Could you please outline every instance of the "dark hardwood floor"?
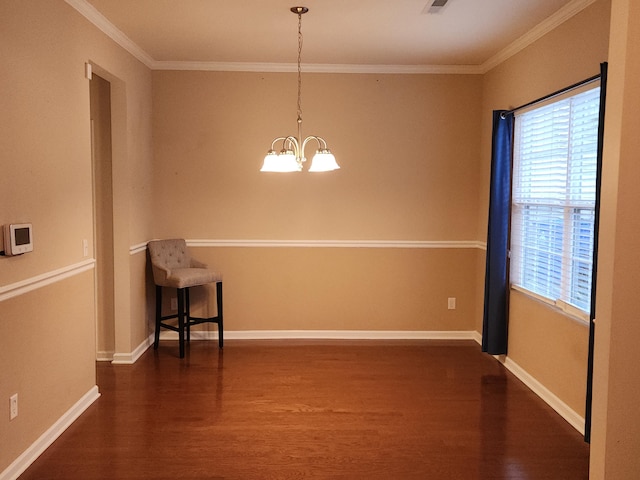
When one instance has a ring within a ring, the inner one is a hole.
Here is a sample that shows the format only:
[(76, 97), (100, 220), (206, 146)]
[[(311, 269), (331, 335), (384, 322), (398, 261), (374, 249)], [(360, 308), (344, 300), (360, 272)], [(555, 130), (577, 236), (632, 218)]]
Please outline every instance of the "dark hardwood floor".
[(162, 343), (158, 351), (149, 350), (132, 366), (97, 365), (98, 383), (102, 396), (19, 478), (23, 480), (72, 479), (386, 479), (587, 479), (589, 450), (580, 434), (490, 356), (481, 353), (476, 342), (406, 341), (388, 342), (227, 341), (221, 353), (216, 342), (192, 341), (183, 360), (177, 358), (177, 343)]

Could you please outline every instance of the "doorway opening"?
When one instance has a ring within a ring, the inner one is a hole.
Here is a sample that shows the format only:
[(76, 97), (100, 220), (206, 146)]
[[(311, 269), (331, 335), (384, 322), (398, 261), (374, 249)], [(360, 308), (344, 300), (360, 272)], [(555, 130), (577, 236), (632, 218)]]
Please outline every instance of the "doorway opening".
[(97, 361), (112, 361), (115, 351), (114, 264), (113, 193), (112, 158), (112, 126), (111, 103), (111, 83), (94, 73), (90, 82), (90, 109), (92, 156), (94, 232), (95, 280), (96, 356)]

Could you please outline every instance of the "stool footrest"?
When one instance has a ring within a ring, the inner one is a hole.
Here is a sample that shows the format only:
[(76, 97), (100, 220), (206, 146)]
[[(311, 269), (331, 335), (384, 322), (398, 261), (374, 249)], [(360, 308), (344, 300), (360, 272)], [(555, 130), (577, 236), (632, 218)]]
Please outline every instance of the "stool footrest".
[(160, 327), (168, 329), (173, 331), (178, 332), (180, 331), (179, 327), (168, 324), (160, 323)]
[(219, 323), (220, 318), (218, 316), (214, 317), (205, 318), (193, 317), (189, 317), (187, 320), (189, 324), (194, 325), (205, 323)]

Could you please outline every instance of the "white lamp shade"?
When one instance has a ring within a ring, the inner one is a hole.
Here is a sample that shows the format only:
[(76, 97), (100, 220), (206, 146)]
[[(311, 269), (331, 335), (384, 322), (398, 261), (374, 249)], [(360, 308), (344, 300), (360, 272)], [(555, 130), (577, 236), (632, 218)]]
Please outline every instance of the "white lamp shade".
[(272, 150), (267, 153), (264, 159), (263, 165), (261, 169), (262, 172), (289, 172), (300, 171), (300, 166), (297, 161), (295, 155), (289, 151), (278, 154)]
[(334, 155), (327, 149), (322, 150), (318, 150), (312, 159), (312, 163), (309, 169), (309, 172), (322, 172), (335, 170), (340, 168), (336, 161)]

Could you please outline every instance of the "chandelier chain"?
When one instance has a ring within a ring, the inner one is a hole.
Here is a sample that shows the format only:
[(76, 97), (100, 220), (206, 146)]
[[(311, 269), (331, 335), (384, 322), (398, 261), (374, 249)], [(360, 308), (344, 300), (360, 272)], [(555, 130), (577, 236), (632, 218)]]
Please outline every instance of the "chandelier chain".
[(298, 88), (297, 107), (298, 123), (301, 124), (302, 122), (302, 116), (301, 93), (302, 88), (301, 73), (301, 58), (303, 42), (303, 37), (301, 29), (302, 18), (302, 14), (298, 12), (298, 56), (297, 60), (298, 74)]

